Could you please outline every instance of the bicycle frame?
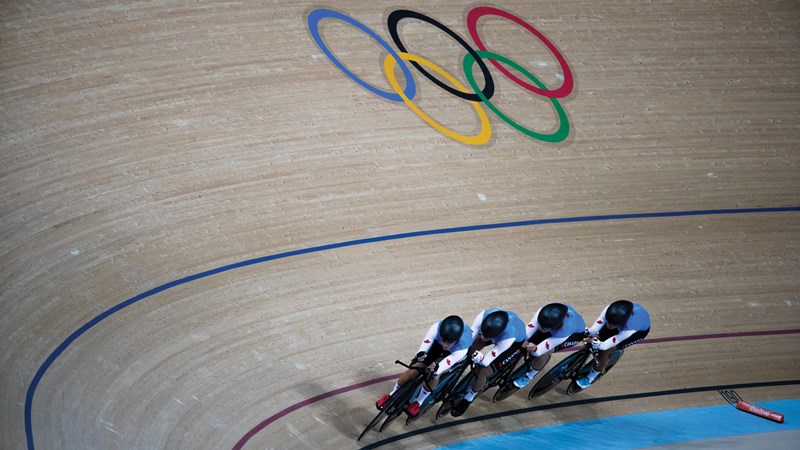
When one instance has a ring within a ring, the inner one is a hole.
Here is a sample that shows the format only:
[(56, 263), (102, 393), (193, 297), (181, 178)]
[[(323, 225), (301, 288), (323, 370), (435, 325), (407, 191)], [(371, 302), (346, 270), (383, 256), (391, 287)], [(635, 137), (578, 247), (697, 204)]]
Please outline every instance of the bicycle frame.
[[(484, 386), (475, 398), (492, 388), (503, 384), (507, 381), (526, 365), (524, 364), (518, 368), (519, 360), (528, 361), (528, 354), (520, 348), (509, 357), (506, 364), (499, 370), (488, 377)], [(454, 404), (466, 394), (468, 388), (476, 377), (476, 364), (470, 363), (471, 370), (453, 389), (445, 400), (437, 413), (437, 420), (449, 414)]]

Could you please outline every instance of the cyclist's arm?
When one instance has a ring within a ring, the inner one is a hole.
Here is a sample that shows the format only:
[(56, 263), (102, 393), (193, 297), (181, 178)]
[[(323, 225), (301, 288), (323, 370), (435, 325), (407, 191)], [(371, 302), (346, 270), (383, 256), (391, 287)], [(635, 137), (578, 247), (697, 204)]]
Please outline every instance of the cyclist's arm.
[(422, 341), (419, 348), (418, 352), (423, 352), (427, 353), (430, 349), (433, 344), (435, 338), (438, 333), (438, 322), (432, 325), (429, 329), (425, 337)]
[(515, 342), (515, 338), (512, 336), (501, 341), (496, 344), (480, 363), (480, 365), (486, 367), (490, 365), (496, 358), (498, 356), (510, 348)]
[(538, 326), (536, 322), (536, 316), (537, 318), (536, 314), (527, 325), (526, 328), (526, 341), (530, 339), (538, 328)]
[(601, 313), (592, 325), (592, 326), (588, 328), (588, 336), (592, 337), (598, 334), (600, 330), (605, 324), (605, 315), (607, 308), (606, 306)]
[(633, 335), (637, 330), (629, 330), (625, 329), (627, 330), (620, 331), (617, 335), (613, 336), (606, 340), (601, 343), (597, 349), (602, 351), (610, 349), (614, 347), (619, 343), (623, 341)]
[(560, 337), (552, 337), (551, 337), (541, 342), (537, 347), (535, 351), (531, 353), (532, 356), (537, 357), (541, 356), (551, 351), (566, 340), (570, 336)]
[(466, 358), (468, 353), (468, 349), (461, 349), (452, 353), (446, 357), (439, 363), (439, 367), (435, 373), (435, 376), (439, 376), (451, 369), (453, 366)]
[(473, 343), (474, 343), (479, 333), (485, 310), (484, 310), (476, 316), (471, 327), (472, 333), (472, 337)]

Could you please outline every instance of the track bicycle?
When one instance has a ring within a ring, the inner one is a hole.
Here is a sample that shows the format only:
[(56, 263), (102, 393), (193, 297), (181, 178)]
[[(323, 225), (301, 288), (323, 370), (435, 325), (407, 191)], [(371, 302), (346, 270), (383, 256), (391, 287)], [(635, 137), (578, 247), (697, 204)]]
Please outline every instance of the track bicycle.
[(382, 431), (395, 419), (404, 412), (406, 408), (411, 402), (418, 392), (423, 382), (429, 380), (436, 369), (436, 363), (433, 368), (429, 366), (424, 368), (412, 367), (416, 360), (412, 360), (412, 365), (406, 364), (396, 359), (395, 363), (417, 371), (417, 375), (398, 389), (395, 393), (391, 394), (389, 398), (377, 414), (361, 433), (357, 440), (362, 438), (382, 420), (386, 418), (378, 431)]
[[(584, 347), (571, 355), (565, 358), (541, 377), (528, 394), (528, 400), (541, 396), (552, 389), (561, 382), (567, 380), (572, 380), (566, 390), (568, 395), (572, 395), (582, 390), (577, 384), (577, 380), (587, 375), (591, 368), (597, 357), (598, 351), (592, 347), (590, 343), (584, 342)], [(592, 384), (596, 382), (616, 365), (624, 353), (624, 349), (618, 349), (611, 354), (608, 362), (605, 368), (597, 377)]]

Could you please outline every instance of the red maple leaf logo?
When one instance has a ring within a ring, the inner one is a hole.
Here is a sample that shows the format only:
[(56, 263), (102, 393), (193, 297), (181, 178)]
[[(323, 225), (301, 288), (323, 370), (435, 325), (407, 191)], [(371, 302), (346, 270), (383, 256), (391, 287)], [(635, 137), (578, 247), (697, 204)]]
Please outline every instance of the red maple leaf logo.
[(495, 351), (493, 351), (491, 352), (493, 357), (495, 357), (497, 355)]
[(603, 321), (601, 320), (599, 320), (595, 323), (599, 324), (603, 324)]
[(427, 344), (431, 342), (431, 341), (427, 339), (423, 342)]
[(613, 337), (613, 341), (611, 342), (616, 343), (616, 337)]
[(535, 325), (533, 323), (529, 323), (528, 326), (530, 328), (534, 328)]
[(446, 359), (446, 363), (447, 365), (451, 365), (451, 361), (448, 357), (448, 359)]
[(546, 348), (549, 349), (550, 347), (549, 342), (545, 342)]

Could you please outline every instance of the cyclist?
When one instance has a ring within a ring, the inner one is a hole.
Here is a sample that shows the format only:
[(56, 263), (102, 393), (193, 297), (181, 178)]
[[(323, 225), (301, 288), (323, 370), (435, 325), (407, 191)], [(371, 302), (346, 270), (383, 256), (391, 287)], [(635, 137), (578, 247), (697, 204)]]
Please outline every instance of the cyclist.
[[(483, 311), (477, 315), (471, 327), (473, 340), (469, 349), (469, 353), (476, 365), (476, 376), (467, 391), (465, 397), (460, 399), (452, 408), (452, 415), (457, 418), (464, 413), (484, 387), (488, 376), (502, 369), (509, 360), (520, 348), (526, 337), (525, 324), (514, 312), (492, 308)], [(491, 344), (495, 345), (485, 356), (478, 351)]]
[(527, 326), (527, 341), (522, 344), (522, 348), (528, 351), (533, 358), (528, 363), (528, 371), (513, 382), (517, 388), (524, 388), (539, 372), (548, 362), (552, 353), (571, 347), (583, 341), (585, 334), (585, 322), (582, 316), (570, 306), (562, 303), (550, 303), (538, 310)]
[(414, 358), (410, 369), (401, 374), (390, 393), (382, 396), (376, 403), (378, 410), (382, 409), (391, 396), (402, 386), (414, 378), (420, 370), (438, 362), (439, 364), (434, 373), (434, 377), (422, 384), (419, 394), (407, 409), (408, 414), (413, 417), (419, 414), (420, 406), (438, 383), (438, 377), (449, 370), (456, 364), (466, 358), (472, 339), (472, 333), (467, 323), (462, 320), (459, 316), (451, 315), (440, 321), (432, 324), (422, 341), (417, 354)]
[(591, 328), (586, 330), (587, 340), (591, 337), (591, 345), (595, 349), (600, 351), (588, 375), (576, 381), (580, 389), (586, 389), (605, 368), (611, 354), (615, 349), (623, 349), (639, 342), (647, 336), (650, 330), (650, 318), (648, 313), (641, 305), (633, 303), (627, 300), (619, 300), (612, 303), (605, 308)]

